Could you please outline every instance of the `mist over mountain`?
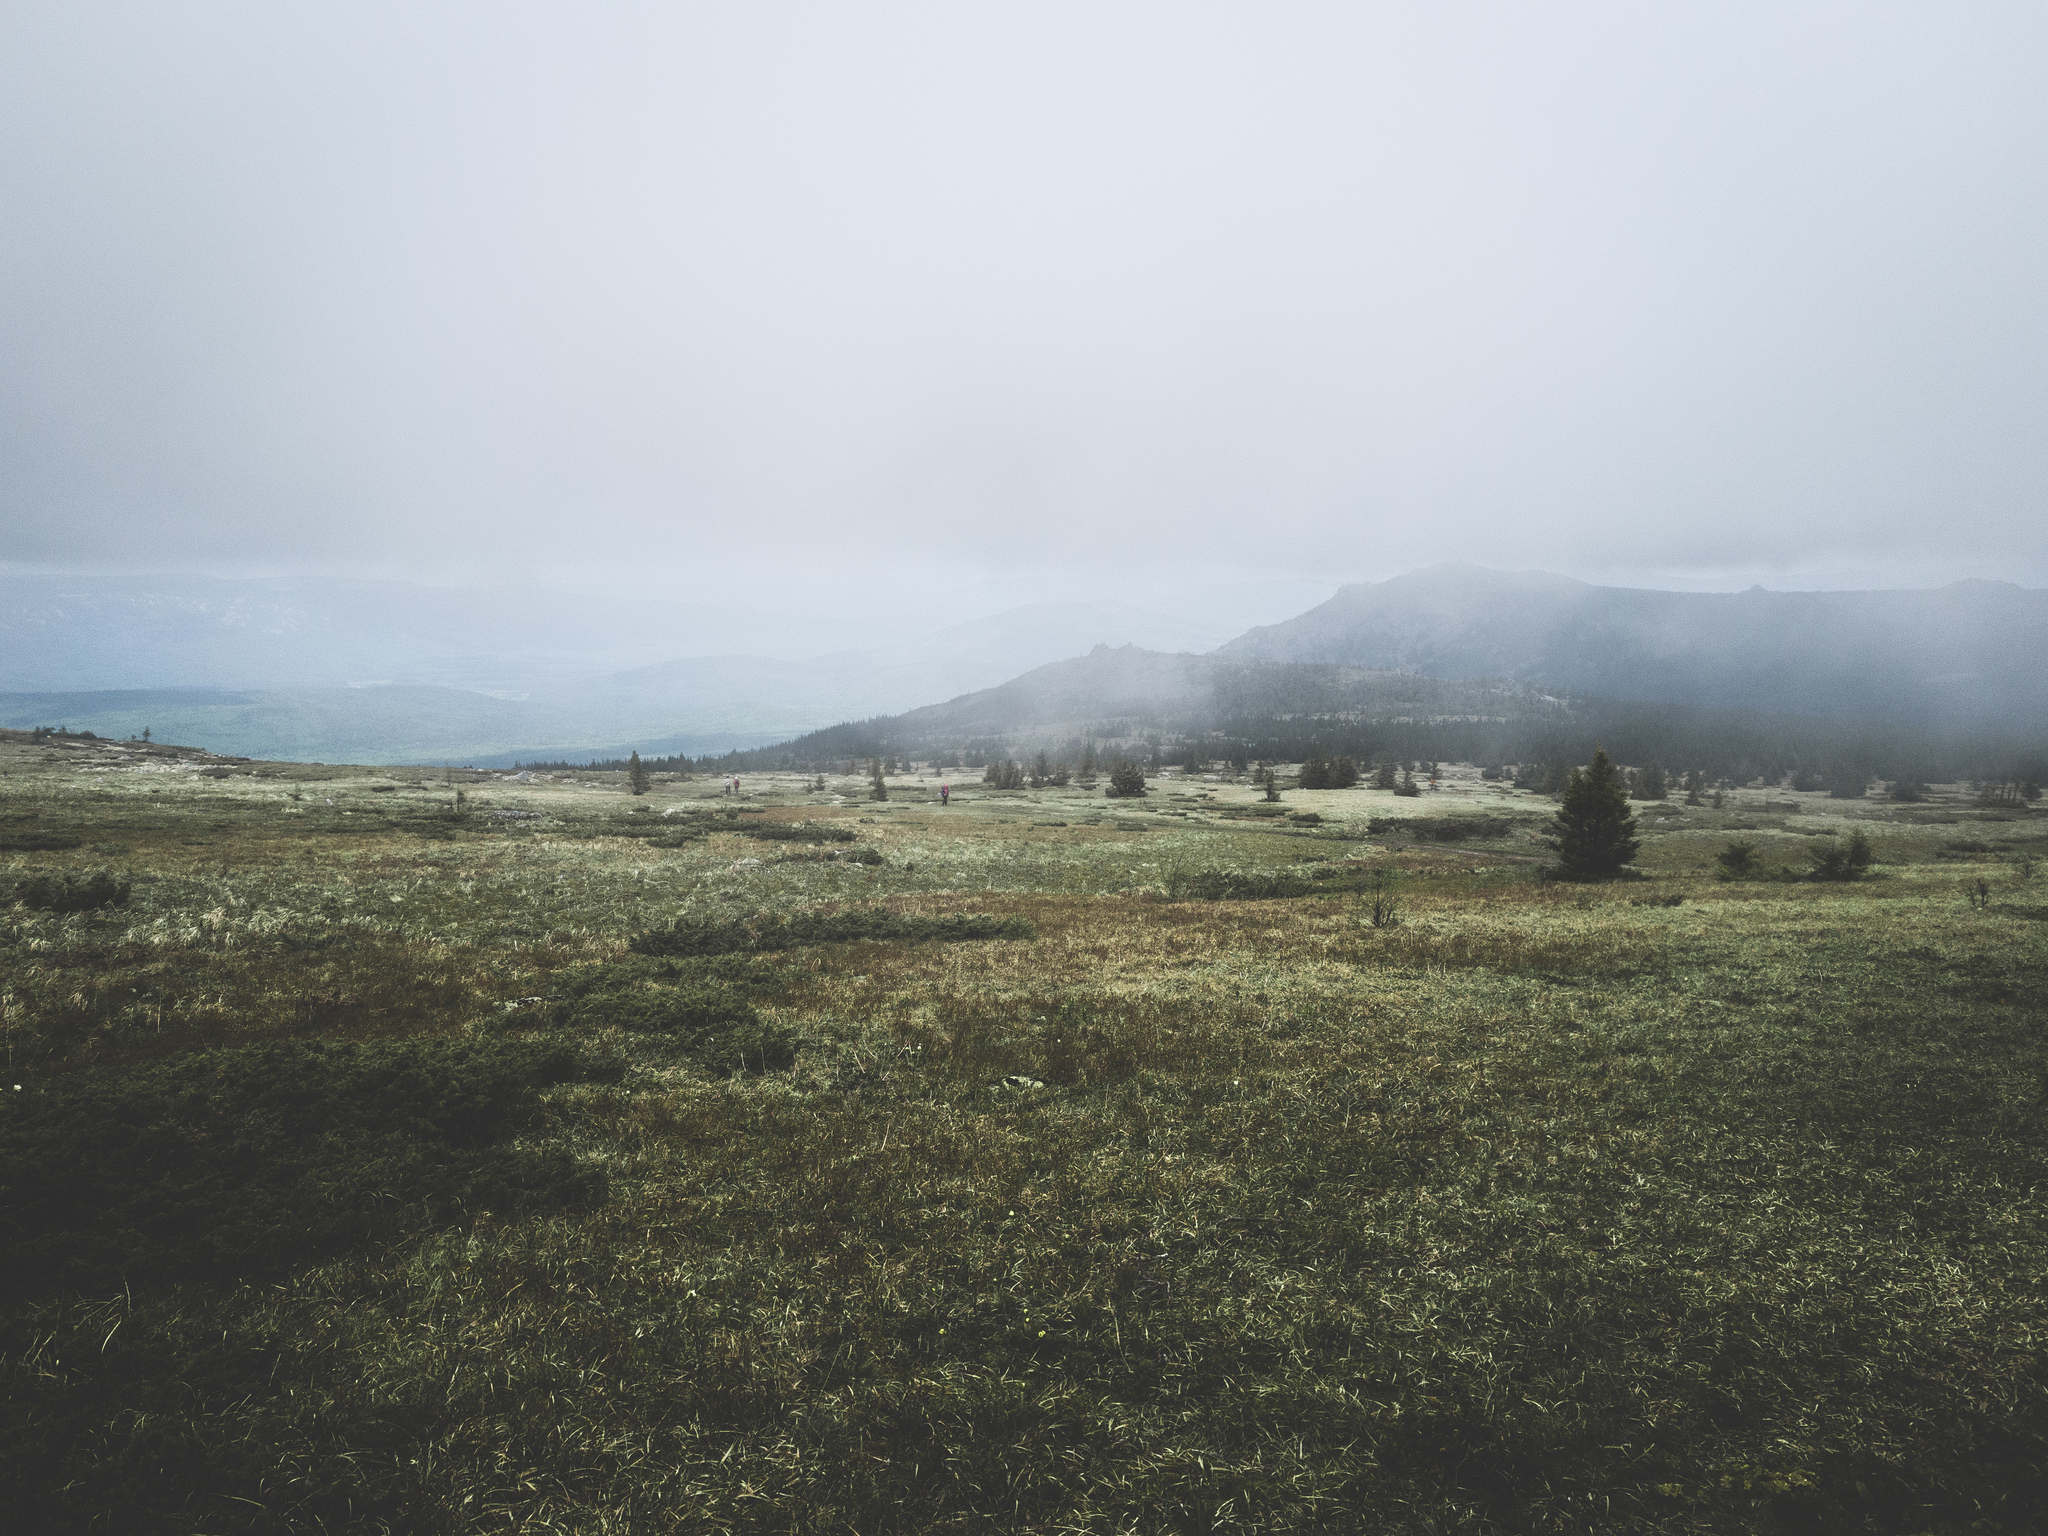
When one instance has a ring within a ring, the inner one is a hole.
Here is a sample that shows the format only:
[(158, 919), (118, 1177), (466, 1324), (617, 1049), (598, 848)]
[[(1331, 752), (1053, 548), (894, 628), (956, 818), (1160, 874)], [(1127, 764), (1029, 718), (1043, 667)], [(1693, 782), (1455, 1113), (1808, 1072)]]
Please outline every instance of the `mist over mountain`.
[(1039, 602), (869, 645), (800, 656), (701, 652), (733, 637), (830, 638), (831, 625), (797, 613), (555, 595), (526, 596), (382, 582), (282, 582), (123, 578), (0, 577), (0, 686), (0, 724), (153, 735), (259, 758), (485, 763), (643, 751), (694, 756), (765, 747), (852, 721), (854, 734), (878, 718), (927, 743), (1128, 736), (1130, 729), (1280, 742), (1303, 736), (1296, 723), (1530, 722), (1630, 701), (2026, 738), (2048, 733), (2047, 593), (1981, 580), (1928, 591), (1690, 593), (1602, 587), (1555, 575), (1445, 564), (1379, 583), (1350, 585), (1297, 617), (1225, 639), (1220, 615), (1170, 614), (1116, 602)]
[(1158, 764), (1302, 760), (1311, 755), (1552, 765), (1583, 762), (1599, 744), (1625, 763), (1655, 762), (1745, 781), (1802, 768), (1959, 777), (2048, 770), (2048, 744), (2039, 733), (1935, 731), (1896, 721), (1776, 712), (1719, 705), (1614, 699), (1507, 679), (1452, 679), (1326, 663), (1251, 661), (1100, 646), (1086, 656), (1049, 664), (1000, 686), (926, 708), (844, 724), (731, 756), (733, 766), (813, 770), (884, 755), (970, 764), (1045, 751), (1070, 763), (1088, 746), (1101, 758), (1128, 755)]
[[(645, 749), (696, 754), (757, 745), (851, 718), (903, 710), (987, 687), (1102, 641), (1207, 649), (1227, 636), (1230, 625), (1113, 602), (1041, 602), (935, 628), (906, 628), (901, 639), (869, 648), (832, 648), (833, 624), (792, 605), (743, 606), (441, 588), (395, 582), (230, 580), (195, 577), (0, 577), (0, 724), (19, 728), (49, 723), (119, 737), (142, 731), (248, 757), (337, 761), (489, 761), (551, 753)], [(734, 642), (765, 642), (812, 654), (704, 654)]]
[(933, 743), (953, 744), (979, 738), (1119, 737), (1158, 731), (1217, 732), (1230, 736), (1272, 721), (1394, 721), (1501, 720), (1563, 713), (1568, 704), (1526, 684), (1480, 680), (1447, 680), (1351, 666), (1244, 662), (1217, 655), (1164, 654), (1130, 646), (1097, 646), (1086, 656), (1052, 663), (994, 688), (901, 714), (891, 723), (905, 733)]
[(1603, 587), (1540, 572), (1504, 572), (1448, 563), (1378, 583), (1347, 585), (1327, 602), (1283, 623), (1256, 628), (1220, 647), (1218, 655), (1244, 661), (1317, 662), (1407, 670), (1437, 677), (1503, 676), (1613, 697), (1912, 722), (1929, 727), (2034, 731), (2048, 723), (2048, 673), (2039, 662), (2048, 646), (2048, 592), (1977, 579), (1932, 590), (1700, 593)]

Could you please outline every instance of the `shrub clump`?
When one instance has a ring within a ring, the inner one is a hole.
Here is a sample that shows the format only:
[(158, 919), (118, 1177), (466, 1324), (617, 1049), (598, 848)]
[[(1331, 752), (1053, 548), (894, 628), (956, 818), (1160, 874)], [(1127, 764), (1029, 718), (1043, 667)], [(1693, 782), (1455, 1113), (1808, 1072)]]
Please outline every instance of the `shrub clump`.
[(1229, 901), (1287, 899), (1363, 888), (1367, 881), (1357, 869), (1320, 861), (1304, 870), (1248, 871), (1217, 868), (1175, 871), (1166, 878), (1165, 889), (1170, 899)]
[(83, 840), (79, 835), (28, 830), (20, 831), (0, 832), (0, 852), (34, 852), (65, 851), (79, 847)]
[(955, 942), (994, 939), (1029, 939), (1036, 935), (1030, 924), (1021, 918), (974, 914), (927, 917), (897, 914), (879, 909), (831, 913), (801, 912), (782, 917), (764, 915), (750, 920), (681, 920), (668, 927), (635, 934), (629, 946), (634, 953), (653, 957), (676, 957), (776, 951), (828, 943), (860, 941), (909, 942)]
[(1452, 842), (1475, 839), (1493, 839), (1508, 836), (1522, 823), (1515, 817), (1476, 815), (1452, 817), (1373, 817), (1368, 819), (1367, 830), (1370, 835), (1398, 834), (1422, 841)]
[(1196, 871), (1176, 871), (1165, 881), (1168, 897), (1177, 900), (1245, 901), (1295, 898), (1317, 892), (1311, 880), (1336, 878), (1341, 872), (1335, 866), (1323, 866), (1307, 877), (1292, 871), (1241, 871), (1215, 868)]
[(880, 866), (886, 862), (879, 849), (863, 846), (842, 850), (834, 848), (796, 851), (782, 854), (769, 862), (777, 864), (800, 863), (848, 863), (867, 866)]
[(244, 1280), (274, 1273), (484, 1207), (496, 1212), (592, 1203), (603, 1197), (603, 1175), (576, 1165), (565, 1150), (512, 1149), (506, 1141), (537, 1120), (540, 1089), (590, 1073), (567, 1046), (511, 1042), (410, 1041), (399, 1043), (291, 1043), (196, 1052), (149, 1066), (60, 1077), (31, 1094), (8, 1094), (0, 1121), (0, 1235), (10, 1259), (0, 1270), (0, 1297), (12, 1298), (155, 1279)]
[(131, 883), (103, 870), (96, 870), (77, 876), (54, 873), (36, 875), (15, 883), (7, 893), (7, 898), (33, 909), (58, 914), (69, 914), (125, 905), (131, 894)]
[[(677, 967), (650, 967), (645, 960), (591, 969), (566, 981), (553, 1015), (555, 1023), (573, 1030), (613, 1027), (635, 1033), (661, 1035), (676, 1039), (694, 1064), (716, 1076), (785, 1069), (794, 1061), (796, 1040), (791, 1031), (763, 1020), (752, 1004), (723, 979), (690, 974)], [(658, 979), (664, 969), (677, 978), (672, 985)]]
[(815, 843), (847, 843), (855, 840), (856, 834), (852, 828), (825, 823), (757, 821), (718, 829), (733, 832), (754, 839), (768, 841), (789, 841)]
[(1756, 857), (1757, 849), (1753, 840), (1737, 838), (1731, 840), (1715, 855), (1716, 879), (1731, 881), (1760, 877), (1761, 869)]
[(1811, 875), (1814, 880), (1848, 882), (1862, 878), (1874, 861), (1874, 852), (1864, 831), (1855, 830), (1845, 846), (1822, 846), (1811, 849), (1809, 855), (1815, 865)]

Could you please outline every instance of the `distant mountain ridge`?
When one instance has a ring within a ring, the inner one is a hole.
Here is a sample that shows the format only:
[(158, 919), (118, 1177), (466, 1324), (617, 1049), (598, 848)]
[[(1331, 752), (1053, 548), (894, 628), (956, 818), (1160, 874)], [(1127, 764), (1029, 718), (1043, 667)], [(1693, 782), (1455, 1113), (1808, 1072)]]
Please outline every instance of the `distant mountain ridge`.
[(1701, 593), (1602, 587), (1547, 573), (1498, 571), (1449, 563), (1377, 583), (1346, 585), (1325, 603), (1282, 623), (1253, 629), (1217, 649), (1218, 656), (1245, 661), (1314, 662), (1414, 671), (1432, 677), (1510, 677), (1622, 699), (1719, 705), (1842, 717), (1889, 718), (1934, 727), (2035, 731), (2048, 721), (2048, 593), (2001, 582), (1965, 581), (1934, 590)]
[(1144, 730), (1231, 732), (1239, 722), (1262, 727), (1271, 721), (1500, 720), (1561, 713), (1568, 706), (1528, 684), (1484, 680), (1447, 680), (1389, 671), (1328, 664), (1243, 662), (1225, 656), (1158, 653), (1131, 646), (1098, 645), (1086, 656), (1050, 663), (1000, 685), (892, 717), (891, 725), (924, 742), (955, 742), (1020, 733), (1114, 736)]
[(837, 764), (845, 772), (878, 755), (971, 763), (1008, 756), (1026, 761), (1039, 751), (1069, 762), (1091, 745), (1099, 760), (1125, 755), (1170, 763), (1217, 760), (1297, 762), (1318, 751), (1328, 757), (1551, 765), (1582, 762), (1601, 744), (1625, 764), (1657, 763), (1743, 782), (1801, 767), (1935, 778), (2011, 775), (2034, 779), (2048, 770), (2048, 738), (1997, 731), (1937, 732), (1894, 721), (1825, 717), (1731, 706), (1629, 701), (1509, 679), (1453, 679), (1327, 663), (1254, 661), (1099, 646), (1087, 656), (1051, 663), (994, 688), (900, 714), (850, 722), (736, 754), (736, 767), (814, 770)]
[(141, 731), (238, 755), (342, 761), (494, 763), (639, 751), (701, 755), (820, 736), (848, 742), (883, 717), (930, 741), (1010, 740), (1022, 733), (1123, 736), (1122, 724), (1278, 740), (1302, 721), (1539, 720), (1579, 696), (2041, 739), (2048, 730), (2048, 594), (1997, 582), (1964, 582), (1933, 591), (1684, 593), (1601, 587), (1555, 575), (1446, 564), (1383, 582), (1349, 585), (1309, 611), (1196, 654), (1220, 637), (1199, 622), (1108, 603), (1037, 603), (865, 649), (791, 660), (745, 655), (676, 655), (719, 631), (714, 610), (565, 598), (521, 603), (404, 584), (0, 577), (0, 690), (0, 726), (60, 725), (118, 737)]
[[(845, 719), (906, 709), (987, 687), (1106, 639), (1204, 650), (1227, 636), (1230, 628), (1111, 602), (1034, 602), (861, 649), (829, 651), (802, 659), (703, 650), (775, 637), (776, 615), (687, 601), (609, 601), (583, 596), (436, 588), (396, 582), (117, 576), (0, 576), (0, 726), (62, 725), (118, 737), (142, 730), (237, 755), (333, 761), (443, 762), (639, 750), (698, 754), (760, 744)], [(790, 619), (781, 640), (816, 639), (830, 629), (797, 630)]]

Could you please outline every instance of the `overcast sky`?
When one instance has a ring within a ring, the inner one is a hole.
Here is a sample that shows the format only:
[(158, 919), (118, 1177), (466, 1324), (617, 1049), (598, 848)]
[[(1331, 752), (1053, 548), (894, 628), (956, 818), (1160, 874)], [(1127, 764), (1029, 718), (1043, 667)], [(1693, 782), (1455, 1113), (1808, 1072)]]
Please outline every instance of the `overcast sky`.
[(2047, 585), (2048, 397), (2048, 9), (2019, 5), (867, 5), (11, 4), (0, 22), (0, 559), (15, 568), (302, 572), (753, 589), (780, 596), (865, 585), (894, 620), (924, 590), (1030, 596), (1252, 581), (1291, 595), (1453, 558), (1649, 585), (1924, 585), (1970, 573)]

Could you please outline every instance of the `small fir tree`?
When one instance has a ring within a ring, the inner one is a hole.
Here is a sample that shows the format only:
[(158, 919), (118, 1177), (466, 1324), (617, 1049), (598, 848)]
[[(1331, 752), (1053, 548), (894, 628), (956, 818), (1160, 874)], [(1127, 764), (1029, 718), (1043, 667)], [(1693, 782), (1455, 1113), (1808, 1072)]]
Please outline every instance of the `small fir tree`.
[(1412, 770), (1403, 768), (1399, 782), (1394, 791), (1396, 795), (1404, 797), (1419, 797), (1422, 792), (1414, 777)]
[(1635, 771), (1633, 798), (1644, 801), (1661, 801), (1668, 798), (1668, 777), (1661, 765), (1654, 760)]
[(1868, 776), (1862, 769), (1839, 764), (1829, 775), (1828, 792), (1831, 799), (1860, 800), (1865, 798), (1868, 786)]
[(1579, 880), (1607, 879), (1619, 874), (1638, 849), (1635, 824), (1621, 776), (1602, 747), (1597, 749), (1586, 770), (1572, 770), (1553, 824), (1553, 833), (1547, 840), (1558, 853), (1558, 871), (1564, 878)]
[(1263, 799), (1268, 802), (1276, 802), (1281, 799), (1276, 772), (1273, 767), (1267, 766), (1261, 769), (1258, 781), (1263, 785), (1264, 792)]
[(1400, 781), (1396, 764), (1391, 758), (1382, 758), (1376, 766), (1373, 781), (1373, 788), (1381, 790), (1398, 790)]
[(1853, 832), (1846, 846), (1817, 846), (1809, 851), (1815, 866), (1813, 876), (1816, 880), (1849, 882), (1861, 879), (1874, 861), (1874, 854), (1867, 837), (1860, 829)]
[(1319, 750), (1312, 750), (1305, 759), (1299, 777), (1299, 788), (1311, 790), (1323, 790), (1331, 787), (1331, 771), (1329, 763)]
[(1929, 792), (1929, 787), (1923, 775), (1909, 772), (1894, 780), (1889, 788), (1889, 798), (1896, 803), (1917, 803), (1925, 801)]
[(1755, 843), (1745, 839), (1731, 839), (1715, 857), (1717, 867), (1716, 878), (1723, 880), (1738, 880), (1751, 878), (1757, 873)]
[(883, 762), (879, 757), (870, 761), (870, 797), (877, 801), (886, 801), (889, 797)]
[(628, 784), (631, 792), (635, 797), (647, 794), (650, 784), (650, 777), (636, 750), (630, 754), (627, 769)]
[(1118, 761), (1111, 770), (1109, 787), (1107, 792), (1109, 796), (1123, 798), (1141, 797), (1147, 793), (1145, 769), (1138, 762), (1126, 758)]
[(1344, 789), (1356, 786), (1360, 779), (1360, 769), (1355, 759), (1347, 755), (1341, 755), (1330, 766), (1330, 788)]

